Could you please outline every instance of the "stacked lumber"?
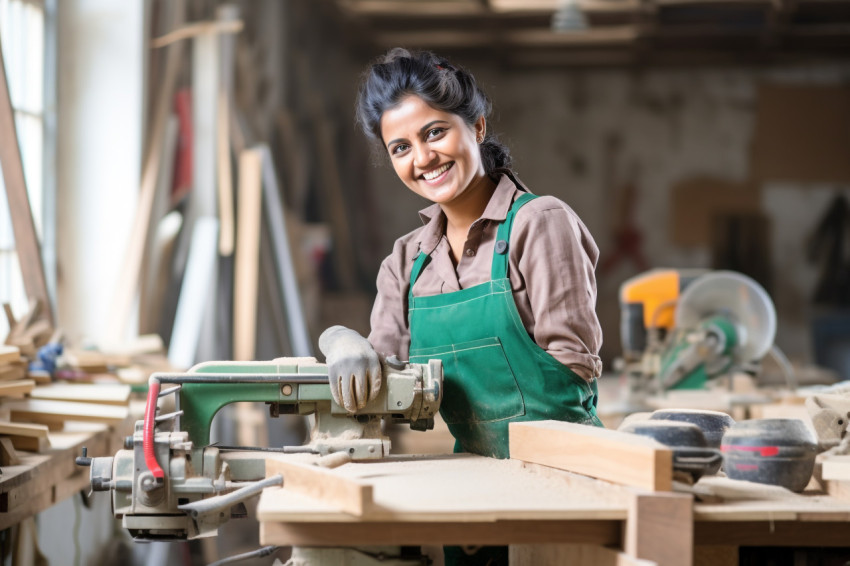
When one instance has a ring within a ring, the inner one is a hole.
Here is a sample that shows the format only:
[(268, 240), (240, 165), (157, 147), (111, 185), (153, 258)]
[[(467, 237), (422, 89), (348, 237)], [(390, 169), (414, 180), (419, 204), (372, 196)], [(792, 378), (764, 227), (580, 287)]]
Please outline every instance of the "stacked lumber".
[[(16, 319), (8, 303), (3, 307), (11, 330), (0, 347), (0, 466), (14, 466), (20, 459), (15, 451), (44, 452), (51, 449), (49, 433), (64, 430), (66, 423), (98, 423), (113, 427), (126, 424), (130, 415), (129, 409), (131, 386), (122, 377), (128, 370), (134, 381), (146, 380), (151, 372), (169, 369), (159, 337), (142, 337), (134, 344), (113, 345), (107, 352), (81, 348), (61, 348), (61, 335), (43, 318), (39, 318), (40, 302), (33, 302), (25, 316)], [(33, 369), (31, 363), (39, 360), (40, 351), (51, 343), (60, 346), (53, 352), (55, 365), (49, 371)]]

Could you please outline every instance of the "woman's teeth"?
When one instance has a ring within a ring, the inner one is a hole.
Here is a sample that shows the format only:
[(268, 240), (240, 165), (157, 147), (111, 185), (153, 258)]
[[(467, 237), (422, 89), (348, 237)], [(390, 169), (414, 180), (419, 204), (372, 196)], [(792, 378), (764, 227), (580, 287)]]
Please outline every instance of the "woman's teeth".
[(451, 167), (452, 163), (450, 162), (432, 171), (423, 174), (424, 179), (429, 181), (434, 179), (438, 177), (447, 170)]

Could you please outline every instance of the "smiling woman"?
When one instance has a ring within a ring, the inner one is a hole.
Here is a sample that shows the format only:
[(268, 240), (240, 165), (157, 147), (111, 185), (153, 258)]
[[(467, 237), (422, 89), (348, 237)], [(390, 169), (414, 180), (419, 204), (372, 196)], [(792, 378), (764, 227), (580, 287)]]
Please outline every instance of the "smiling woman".
[[(508, 423), (516, 421), (553, 419), (602, 426), (596, 414), (597, 393), (596, 380), (602, 370), (598, 353), (602, 337), (595, 310), (597, 247), (583, 223), (568, 205), (552, 196), (533, 196), (512, 171), (509, 152), (488, 129), (491, 104), (470, 73), (431, 53), (394, 49), (369, 67), (359, 91), (358, 118), (367, 136), (387, 155), (398, 177), (409, 189), (433, 203), (419, 213), (425, 225), (398, 239), (380, 269), (368, 340), (339, 325), (324, 332), (318, 344), (327, 358), (332, 393), (336, 402), (355, 412), (380, 390), (380, 357), (393, 355), (421, 364), (438, 358), (444, 366), (444, 394), (440, 412), (456, 441), (455, 450), (499, 458), (509, 458)], [(446, 548), (446, 564), (507, 564), (507, 549), (488, 547), (474, 557), (462, 556), (458, 548)]]

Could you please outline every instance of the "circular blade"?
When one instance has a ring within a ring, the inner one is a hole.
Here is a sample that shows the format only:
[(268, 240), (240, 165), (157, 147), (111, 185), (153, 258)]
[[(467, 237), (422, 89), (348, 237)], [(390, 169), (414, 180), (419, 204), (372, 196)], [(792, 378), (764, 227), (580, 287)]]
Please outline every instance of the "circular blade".
[(700, 276), (689, 285), (680, 296), (675, 315), (675, 325), (679, 328), (696, 328), (704, 318), (712, 316), (723, 316), (732, 320), (740, 329), (739, 343), (741, 361), (749, 361), (759, 359), (769, 350), (773, 343), (776, 330), (776, 315), (773, 303), (766, 291), (755, 281), (740, 273), (729, 271), (717, 271)]

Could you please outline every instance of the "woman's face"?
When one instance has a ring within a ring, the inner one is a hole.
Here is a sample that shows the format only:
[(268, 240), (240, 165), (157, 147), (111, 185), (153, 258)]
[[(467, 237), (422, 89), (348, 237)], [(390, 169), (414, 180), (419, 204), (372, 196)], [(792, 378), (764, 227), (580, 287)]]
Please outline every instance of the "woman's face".
[(433, 108), (418, 96), (409, 95), (396, 106), (384, 112), (381, 121), (381, 134), (395, 171), (404, 184), (414, 192), (435, 203), (448, 204), (464, 194), (468, 188), (485, 177), (485, 171), (481, 160), (478, 139), (484, 136), (485, 123), (483, 116), (471, 127), (458, 115)]

